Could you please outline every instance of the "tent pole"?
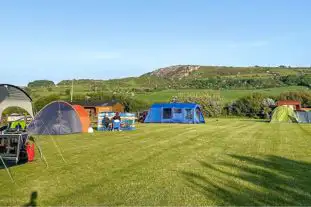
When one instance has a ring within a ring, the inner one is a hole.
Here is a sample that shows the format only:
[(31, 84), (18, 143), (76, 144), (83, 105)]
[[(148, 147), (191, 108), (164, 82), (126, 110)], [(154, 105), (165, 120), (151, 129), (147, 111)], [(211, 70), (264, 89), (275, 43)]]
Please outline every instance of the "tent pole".
[(0, 158), (2, 162), (2, 163), (4, 166), (12, 182), (15, 183), (15, 182), (11, 174), (4, 161), (1, 155), (0, 154)]
[(35, 144), (38, 148), (38, 150), (40, 154), (40, 158), (46, 163), (46, 167), (48, 168), (48, 163), (45, 157), (42, 152), (42, 150), (40, 146), (37, 142), (33, 136), (33, 139)]
[(71, 94), (71, 104), (73, 100), (73, 84), (74, 80), (72, 80)]

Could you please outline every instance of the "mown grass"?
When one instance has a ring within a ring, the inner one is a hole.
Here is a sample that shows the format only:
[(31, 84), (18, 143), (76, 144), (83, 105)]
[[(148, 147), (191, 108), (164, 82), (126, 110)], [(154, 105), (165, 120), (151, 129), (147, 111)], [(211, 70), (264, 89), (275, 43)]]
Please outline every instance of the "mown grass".
[[(38, 142), (41, 146), (48, 164), (48, 169), (37, 153), (35, 162), (10, 168), (16, 183), (12, 184), (4, 169), (0, 170), (0, 205), (23, 205), (29, 203), (31, 192), (37, 192), (38, 196), (36, 201), (38, 205), (136, 205), (173, 205), (177, 206), (188, 205), (311, 205), (311, 126), (294, 124), (272, 124), (254, 120), (220, 119), (210, 119), (205, 125), (155, 124), (140, 124), (135, 132), (112, 132), (54, 137), (38, 137)], [(54, 146), (53, 141), (57, 143), (58, 148)]]

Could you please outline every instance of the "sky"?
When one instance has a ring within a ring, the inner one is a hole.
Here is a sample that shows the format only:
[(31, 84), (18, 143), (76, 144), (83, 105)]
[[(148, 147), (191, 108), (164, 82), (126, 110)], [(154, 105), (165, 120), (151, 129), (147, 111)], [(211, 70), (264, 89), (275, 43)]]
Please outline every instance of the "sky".
[(269, 66), (287, 65), (296, 66), (311, 66), (311, 0), (171, 0), (45, 0), (20, 0), (10, 1), (0, 0), (0, 83), (7, 83), (19, 85), (25, 85), (30, 81), (41, 79), (52, 80), (56, 82), (66, 79), (83, 78), (102, 79), (119, 78), (131, 76), (137, 76), (161, 67), (180, 64), (243, 66), (252, 66), (256, 65)]

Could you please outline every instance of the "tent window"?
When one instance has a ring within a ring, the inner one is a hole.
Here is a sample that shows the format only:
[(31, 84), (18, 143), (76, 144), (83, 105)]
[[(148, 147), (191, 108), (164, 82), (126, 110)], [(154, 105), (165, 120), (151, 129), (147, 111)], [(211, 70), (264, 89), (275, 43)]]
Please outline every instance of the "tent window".
[(172, 109), (170, 108), (164, 108), (163, 111), (163, 119), (171, 119), (172, 117)]
[(192, 120), (193, 119), (192, 114), (192, 109), (185, 109), (186, 113), (185, 119), (187, 119)]
[(178, 108), (174, 108), (174, 113), (182, 113), (182, 109)]

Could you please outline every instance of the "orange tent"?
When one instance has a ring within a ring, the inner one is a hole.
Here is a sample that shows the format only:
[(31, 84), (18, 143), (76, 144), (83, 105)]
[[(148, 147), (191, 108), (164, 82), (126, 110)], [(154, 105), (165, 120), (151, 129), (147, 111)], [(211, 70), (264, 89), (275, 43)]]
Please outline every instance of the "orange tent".
[(90, 122), (91, 124), (90, 119), (88, 113), (82, 106), (78, 105), (73, 105), (73, 107), (78, 114), (81, 122), (82, 128), (82, 132), (86, 132), (87, 133), (88, 131), (89, 126), (90, 128)]

